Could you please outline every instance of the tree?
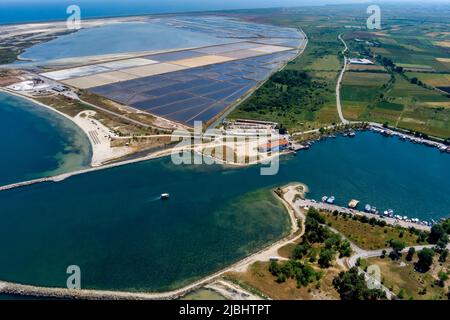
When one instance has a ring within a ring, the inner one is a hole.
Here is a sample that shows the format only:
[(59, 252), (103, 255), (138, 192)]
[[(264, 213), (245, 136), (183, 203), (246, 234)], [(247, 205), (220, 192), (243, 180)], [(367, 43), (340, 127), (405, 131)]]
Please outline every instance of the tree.
[(269, 267), (269, 271), (272, 275), (277, 276), (280, 271), (280, 268), (277, 262), (275, 261), (271, 261)]
[(390, 241), (390, 245), (393, 250), (391, 252), (389, 256), (392, 260), (398, 260), (401, 256), (401, 252), (406, 246), (405, 242), (397, 240), (391, 239)]
[(306, 241), (305, 241), (300, 244), (297, 245), (294, 249), (292, 254), (292, 258), (298, 260), (303, 258), (308, 252), (311, 248), (311, 245)]
[[(450, 234), (450, 219), (447, 219), (441, 224), (443, 228), (446, 232), (448, 234)], [(450, 143), (450, 138), (448, 140)]]
[(338, 276), (333, 279), (333, 285), (336, 289), (340, 296), (342, 300), (375, 300), (386, 299), (386, 295), (385, 292), (379, 289), (368, 289), (366, 281), (364, 275), (359, 274), (357, 267), (352, 267), (349, 271), (345, 272), (341, 272)]
[(447, 281), (449, 277), (448, 277), (447, 273), (446, 273), (442, 271), (441, 270), (438, 274), (439, 281), (438, 279), (437, 283), (440, 287), (444, 287), (445, 286), (445, 282)]
[(439, 262), (443, 263), (446, 262), (447, 257), (449, 252), (447, 249), (445, 249), (441, 251), (439, 259)]
[(352, 249), (349, 241), (344, 241), (339, 248), (339, 253), (341, 258), (344, 257), (350, 257), (352, 253)]
[(315, 220), (319, 223), (321, 224), (325, 224), (326, 221), (324, 216), (319, 213), (319, 211), (312, 207), (308, 210), (307, 215), (307, 216)]
[(448, 235), (446, 231), (442, 225), (440, 224), (435, 224), (431, 229), (431, 231), (428, 238), (428, 242), (432, 244), (436, 244), (439, 242), (445, 242), (445, 245), (448, 241)]
[(331, 264), (331, 263), (334, 259), (335, 252), (331, 249), (322, 249), (320, 252), (318, 262), (321, 268), (329, 268)]
[(415, 266), (418, 271), (423, 273), (427, 272), (430, 268), (433, 262), (433, 258), (435, 253), (433, 249), (425, 248), (419, 252), (418, 253), (418, 257), (419, 259)]
[(331, 236), (324, 241), (325, 248), (330, 249), (334, 248), (338, 248), (340, 246), (341, 242), (341, 236), (337, 234), (332, 234)]
[(426, 232), (422, 231), (419, 231), (418, 233), (418, 237), (416, 242), (418, 243), (422, 243), (426, 241), (428, 236)]
[(407, 261), (412, 261), (413, 258), (415, 253), (415, 249), (416, 248), (412, 247), (410, 248), (409, 248), (406, 258)]

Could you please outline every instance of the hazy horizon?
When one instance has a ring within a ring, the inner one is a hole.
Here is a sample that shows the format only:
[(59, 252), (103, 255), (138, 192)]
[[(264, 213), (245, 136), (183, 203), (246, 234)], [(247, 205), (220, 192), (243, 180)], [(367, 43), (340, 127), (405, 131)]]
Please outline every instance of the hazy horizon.
[(31, 0), (2, 0), (0, 4), (0, 24), (33, 22), (59, 20), (67, 18), (66, 9), (69, 5), (80, 5), (82, 12), (82, 17), (87, 18), (92, 18), (112, 16), (121, 16), (145, 14), (152, 14), (175, 13), (199, 11), (208, 11), (242, 9), (250, 9), (284, 7), (292, 7), (349, 4), (393, 4), (397, 3), (420, 4), (450, 4), (450, 0), (381, 0), (377, 1), (361, 0), (230, 0), (226, 1), (208, 0), (192, 0), (188, 1), (184, 0), (130, 0), (126, 1), (120, 0), (45, 0), (41, 1)]

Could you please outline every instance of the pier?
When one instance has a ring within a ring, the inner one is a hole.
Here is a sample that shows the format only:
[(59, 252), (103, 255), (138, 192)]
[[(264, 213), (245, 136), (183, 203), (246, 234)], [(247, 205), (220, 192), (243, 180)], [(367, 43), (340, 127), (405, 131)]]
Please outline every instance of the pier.
[(343, 213), (354, 215), (363, 215), (369, 218), (376, 218), (385, 222), (390, 225), (396, 226), (398, 225), (405, 228), (410, 228), (412, 227), (416, 229), (429, 232), (431, 229), (431, 227), (424, 225), (416, 223), (403, 221), (393, 218), (380, 216), (372, 213), (369, 213), (349, 208), (342, 207), (337, 205), (327, 203), (323, 203), (312, 200), (306, 199), (298, 199), (297, 204), (301, 207), (306, 208), (313, 207), (317, 209), (331, 212), (336, 211)]
[(27, 181), (10, 184), (8, 185), (0, 186), (0, 191), (4, 191), (16, 188), (23, 187), (35, 184), (46, 182), (55, 182), (57, 181), (56, 177), (43, 177), (45, 178), (41, 178)]

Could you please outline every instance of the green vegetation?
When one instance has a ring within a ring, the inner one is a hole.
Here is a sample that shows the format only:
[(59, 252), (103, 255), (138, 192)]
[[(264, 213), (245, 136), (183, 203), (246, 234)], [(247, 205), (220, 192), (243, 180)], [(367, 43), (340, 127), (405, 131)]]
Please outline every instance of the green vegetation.
[[(448, 21), (448, 17), (441, 17), (441, 22), (433, 19), (423, 22), (423, 17), (416, 12), (408, 17), (402, 18), (385, 18), (383, 32), (365, 32), (361, 31), (347, 33), (346, 36), (352, 55), (371, 59), (384, 68), (392, 76), (390, 81), (370, 91), (368, 87), (364, 89), (365, 99), (357, 99), (358, 89), (344, 83), (343, 92), (344, 115), (351, 120), (372, 121), (387, 123), (391, 126), (442, 138), (448, 138), (450, 134), (450, 95), (434, 89), (439, 87), (444, 91), (450, 84), (450, 64), (447, 63), (450, 52), (436, 45), (432, 41), (436, 34), (430, 33), (430, 29), (440, 29), (444, 20)], [(352, 92), (352, 96), (345, 96), (346, 90)], [(360, 86), (365, 87), (362, 81)]]
[(417, 257), (418, 255), (418, 260), (415, 265), (415, 266), (418, 271), (423, 273), (428, 271), (433, 263), (433, 260), (435, 253), (433, 249), (425, 248), (424, 249), (419, 252), (418, 251)]
[[(450, 74), (450, 58), (448, 25), (450, 21), (447, 8), (420, 10), (402, 10), (394, 6), (384, 7), (383, 31), (366, 31), (365, 26), (366, 21), (365, 8), (356, 6), (333, 6), (320, 9), (311, 7), (299, 8), (291, 11), (267, 10), (259, 10), (255, 12), (246, 12), (252, 20), (286, 26), (303, 28), (310, 41), (303, 55), (291, 62), (280, 73), (288, 75), (289, 70), (305, 71), (312, 81), (301, 83), (281, 89), (270, 81), (240, 106), (231, 114), (231, 118), (250, 118), (272, 120), (280, 123), (290, 131), (303, 131), (313, 128), (319, 128), (338, 121), (334, 93), (337, 76), (342, 63), (342, 44), (337, 40), (337, 35), (342, 33), (350, 49), (349, 56), (371, 59), (376, 62), (377, 66), (351, 66), (344, 79), (341, 95), (345, 117), (350, 120), (384, 122), (391, 126), (442, 138), (450, 138), (450, 99), (444, 91), (449, 89), (448, 78)], [(297, 101), (295, 97), (301, 91), (309, 96)], [(443, 91), (435, 90), (439, 86)]]
[(375, 265), (379, 267), (381, 272), (381, 281), (386, 287), (400, 298), (405, 299), (426, 300), (447, 299), (448, 289), (448, 279), (442, 283), (439, 276), (441, 273), (448, 274), (449, 263), (439, 263), (436, 256), (430, 269), (426, 272), (419, 272), (416, 267), (418, 258), (416, 253), (410, 262), (406, 257), (399, 260), (394, 260), (383, 258), (370, 258), (363, 261), (363, 265)]
[(18, 54), (21, 54), (17, 51), (9, 48), (0, 48), (0, 65), (3, 64), (8, 64), (13, 63), (16, 59)]
[(290, 260), (280, 266), (276, 261), (272, 261), (269, 267), (269, 272), (277, 278), (277, 283), (282, 283), (291, 278), (296, 280), (298, 288), (305, 286), (315, 281), (320, 280), (321, 276), (321, 272), (317, 272), (308, 264), (293, 260)]
[(378, 300), (386, 298), (386, 294), (382, 290), (378, 289), (369, 289), (365, 280), (364, 275), (358, 273), (358, 268), (354, 267), (346, 272), (342, 272), (333, 280), (333, 284), (336, 289), (340, 295), (342, 300)]
[(288, 279), (295, 279), (299, 288), (320, 280), (322, 275), (322, 271), (316, 271), (311, 264), (316, 262), (321, 269), (326, 269), (331, 267), (338, 253), (340, 257), (352, 255), (349, 241), (344, 241), (340, 235), (331, 232), (327, 227), (323, 225), (326, 222), (324, 217), (314, 208), (310, 208), (307, 214), (305, 225), (305, 232), (301, 242), (292, 250), (292, 256), (287, 262), (281, 263), (274, 261), (270, 262), (269, 271), (275, 278), (278, 283), (283, 283)]
[(392, 250), (389, 256), (392, 260), (397, 260), (401, 258), (402, 257), (402, 253), (401, 252), (406, 246), (405, 242), (403, 241), (393, 239), (391, 240), (390, 241), (390, 245), (392, 249)]
[(405, 243), (405, 245), (410, 246), (426, 243), (427, 234), (417, 230), (413, 229), (408, 230), (400, 227), (394, 227), (387, 225), (385, 221), (374, 218), (368, 218), (365, 216), (352, 215), (335, 211), (332, 213), (324, 212), (324, 216), (327, 224), (329, 224), (335, 229), (343, 234), (347, 238), (361, 248), (371, 250), (383, 249), (391, 246), (392, 241), (400, 241)]
[[(272, 10), (260, 10), (258, 14), (254, 14), (253, 20), (285, 26), (300, 27), (304, 30), (308, 37), (309, 43), (302, 55), (287, 64), (283, 70), (277, 73), (249, 98), (230, 114), (229, 118), (246, 118), (276, 121), (281, 124), (291, 132), (300, 131), (326, 126), (338, 122), (338, 117), (335, 102), (335, 87), (338, 74), (342, 64), (342, 59), (338, 54), (341, 49), (341, 44), (337, 38), (339, 31), (332, 28), (321, 28), (320, 24), (330, 19), (317, 10), (317, 20), (310, 20), (310, 14), (307, 10), (287, 14)], [(308, 81), (291, 82), (288, 86), (284, 82), (282, 87), (278, 83), (274, 86), (275, 79), (279, 77), (294, 77), (296, 71), (307, 76)]]
[(444, 249), (446, 246), (448, 242), (448, 238), (449, 234), (448, 229), (448, 220), (446, 220), (445, 224), (440, 224), (434, 225), (431, 229), (431, 230), (430, 234), (428, 238), (428, 242), (432, 244), (435, 244), (440, 248)]
[(313, 80), (310, 74), (302, 71), (286, 69), (275, 74), (260, 88), (255, 92), (253, 96), (241, 104), (230, 116), (230, 118), (247, 118), (276, 121), (289, 130), (302, 127), (302, 123), (308, 122), (316, 120), (316, 114), (328, 101), (329, 92), (327, 88), (327, 84), (321, 80)]

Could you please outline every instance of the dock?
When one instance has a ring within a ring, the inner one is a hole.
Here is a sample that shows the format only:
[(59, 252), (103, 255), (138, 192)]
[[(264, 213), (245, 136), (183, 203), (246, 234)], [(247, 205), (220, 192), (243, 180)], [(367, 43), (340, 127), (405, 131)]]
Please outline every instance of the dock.
[(307, 199), (297, 199), (295, 203), (297, 205), (302, 209), (306, 210), (311, 207), (321, 210), (331, 212), (336, 211), (357, 216), (361, 216), (363, 215), (369, 218), (375, 218), (379, 220), (386, 221), (387, 224), (394, 226), (398, 225), (402, 227), (407, 228), (413, 227), (416, 229), (425, 231), (429, 232), (432, 227), (418, 223), (402, 221), (395, 218), (380, 216), (373, 213), (369, 213), (353, 209), (347, 208), (332, 204), (325, 203)]

